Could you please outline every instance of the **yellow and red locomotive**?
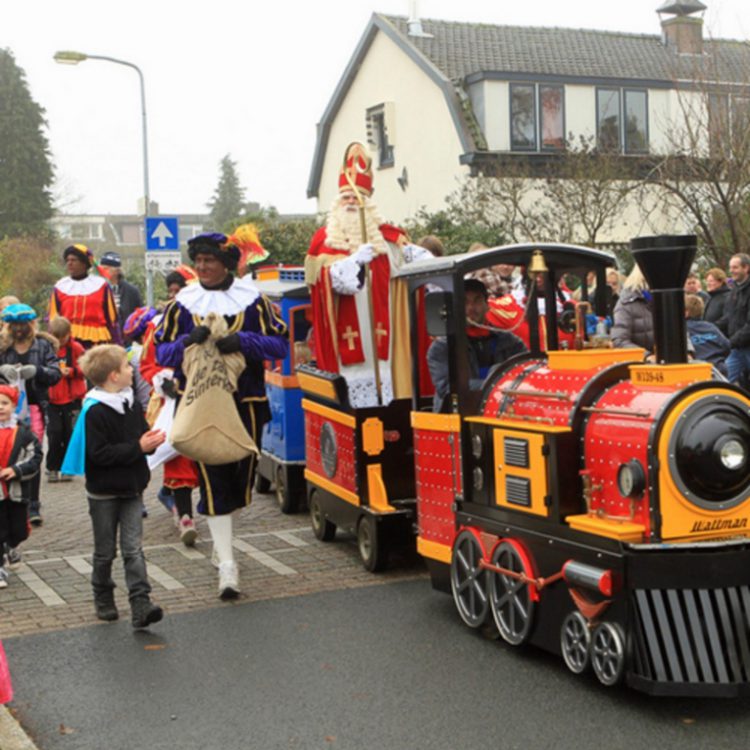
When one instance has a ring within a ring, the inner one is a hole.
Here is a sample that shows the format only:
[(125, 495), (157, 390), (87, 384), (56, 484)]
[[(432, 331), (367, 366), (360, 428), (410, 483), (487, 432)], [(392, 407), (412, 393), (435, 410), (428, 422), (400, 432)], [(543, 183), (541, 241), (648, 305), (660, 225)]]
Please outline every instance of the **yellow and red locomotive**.
[[(742, 390), (726, 383), (707, 364), (688, 361), (683, 285), (696, 251), (694, 237), (660, 237), (633, 239), (633, 252), (653, 295), (656, 354), (646, 362), (644, 350), (610, 348), (605, 341), (588, 340), (583, 325), (576, 330), (576, 348), (560, 349), (556, 326), (546, 326), (547, 342), (539, 342), (537, 295), (553, 310), (558, 282), (568, 273), (583, 281), (581, 311), (589, 304), (600, 317), (606, 315), (606, 270), (615, 263), (609, 255), (582, 247), (552, 244), (507, 246), (473, 254), (417, 261), (397, 271), (393, 283), (407, 287), (411, 321), (424, 298), (428, 333), (447, 339), (450, 393), (437, 402), (420, 392), (424, 363), (414, 358), (410, 407), (402, 400), (364, 412), (346, 409), (345, 382), (311, 371), (300, 379), (317, 420), (307, 420), (308, 495), (318, 536), (331, 538), (327, 506), (317, 498), (337, 498), (352, 505), (353, 528), (360, 528), (366, 507), (367, 531), (380, 528), (394, 512), (410, 523), (416, 498), (417, 549), (426, 560), (434, 587), (451, 592), (460, 617), (470, 628), (493, 628), (509, 645), (533, 644), (560, 655), (574, 673), (591, 668), (602, 684), (626, 683), (651, 694), (690, 695), (750, 694), (750, 400)], [(531, 350), (497, 366), (479, 385), (471, 379), (467, 358), (464, 277), (471, 272), (498, 264), (523, 265), (545, 281), (532, 285), (527, 311)], [(592, 269), (598, 278), (593, 300), (587, 300), (585, 276)], [(419, 326), (411, 325), (411, 351), (419, 351)], [(338, 484), (339, 469), (350, 485)], [(409, 411), (411, 431), (403, 421)]]
[[(502, 638), (513, 646), (528, 642), (562, 655), (571, 671), (582, 672), (590, 665), (601, 683), (611, 685), (625, 678), (631, 686), (654, 694), (731, 695), (748, 692), (750, 681), (750, 540), (747, 535), (750, 512), (750, 399), (739, 389), (713, 378), (710, 365), (688, 362), (682, 287), (696, 251), (693, 237), (658, 237), (633, 240), (633, 252), (648, 281), (654, 301), (656, 363), (643, 362), (644, 350), (596, 348), (557, 351), (549, 340), (546, 355), (533, 345), (530, 354), (503, 365), (484, 382), (480, 393), (471, 392), (460, 366), (456, 366), (451, 397), (442, 414), (413, 413), (419, 531), (417, 548), (429, 562), (434, 585), (451, 590), (461, 619), (472, 628), (492, 620)], [(432, 306), (429, 332), (454, 338), (455, 357), (461, 349), (461, 280), (474, 261), (457, 259)], [(547, 296), (560, 277), (592, 250), (541, 246), (547, 265)], [(499, 249), (493, 263), (528, 263), (531, 247)], [(409, 275), (412, 289), (424, 280)], [(456, 470), (442, 473), (446, 461)], [(597, 288), (603, 285), (600, 263)]]

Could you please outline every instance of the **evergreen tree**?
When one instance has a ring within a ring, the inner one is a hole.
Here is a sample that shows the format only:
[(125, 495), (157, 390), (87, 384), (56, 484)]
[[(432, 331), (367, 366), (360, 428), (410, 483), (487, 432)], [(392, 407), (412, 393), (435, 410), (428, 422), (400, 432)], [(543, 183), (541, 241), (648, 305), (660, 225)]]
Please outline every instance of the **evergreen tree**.
[(44, 132), (46, 125), (43, 109), (31, 97), (23, 70), (18, 67), (10, 50), (0, 48), (0, 238), (43, 234), (47, 232), (45, 223), (53, 214), (50, 189), (53, 179), (53, 170), (47, 137)]
[(229, 231), (243, 213), (245, 209), (245, 191), (240, 185), (239, 178), (236, 168), (236, 163), (228, 154), (220, 161), (220, 175), (218, 185), (211, 200), (207, 205), (210, 210), (211, 228), (215, 231)]

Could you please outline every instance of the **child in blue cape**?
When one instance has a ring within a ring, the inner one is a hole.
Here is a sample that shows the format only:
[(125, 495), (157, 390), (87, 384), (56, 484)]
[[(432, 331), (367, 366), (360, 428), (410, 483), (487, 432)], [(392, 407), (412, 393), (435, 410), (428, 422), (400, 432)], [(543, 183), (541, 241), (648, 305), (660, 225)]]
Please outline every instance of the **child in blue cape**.
[(154, 451), (165, 439), (164, 431), (149, 430), (141, 407), (135, 400), (132, 387), (133, 370), (122, 347), (110, 344), (93, 347), (79, 361), (82, 371), (94, 387), (87, 395), (62, 467), (64, 474), (85, 474), (87, 495), (94, 536), (92, 583), (97, 618), (107, 621), (116, 620), (119, 615), (115, 603), (111, 568), (115, 556), (118, 527), (120, 534), (120, 545), (134, 628), (141, 629), (162, 619), (162, 609), (150, 601), (150, 588), (142, 546), (142, 494), (150, 478), (146, 455)]

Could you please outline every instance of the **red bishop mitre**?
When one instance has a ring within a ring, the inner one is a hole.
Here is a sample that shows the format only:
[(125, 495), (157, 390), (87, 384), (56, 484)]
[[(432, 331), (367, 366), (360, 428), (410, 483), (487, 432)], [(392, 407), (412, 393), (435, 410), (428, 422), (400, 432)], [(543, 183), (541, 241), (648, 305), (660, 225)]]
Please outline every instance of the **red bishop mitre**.
[(371, 159), (367, 153), (365, 148), (360, 142), (353, 142), (347, 147), (339, 179), (339, 192), (355, 191), (369, 197), (373, 190), (373, 181), (371, 165)]

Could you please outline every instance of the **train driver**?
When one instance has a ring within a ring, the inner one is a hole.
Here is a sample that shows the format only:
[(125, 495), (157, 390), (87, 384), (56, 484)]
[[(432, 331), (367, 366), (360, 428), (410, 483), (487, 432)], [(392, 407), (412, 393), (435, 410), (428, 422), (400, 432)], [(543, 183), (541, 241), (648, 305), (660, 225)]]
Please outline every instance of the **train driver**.
[[(502, 363), (513, 355), (527, 351), (526, 347), (522, 340), (510, 332), (493, 328), (486, 324), (485, 319), (488, 309), (488, 292), (481, 280), (468, 278), (464, 280), (465, 311), (468, 346), (467, 354), (470, 372), (470, 389), (479, 389), (485, 377), (494, 365)], [(446, 338), (438, 337), (431, 344), (427, 353), (427, 360), (430, 373), (435, 389), (433, 411), (441, 411), (444, 399), (450, 391), (448, 356), (448, 343)]]

